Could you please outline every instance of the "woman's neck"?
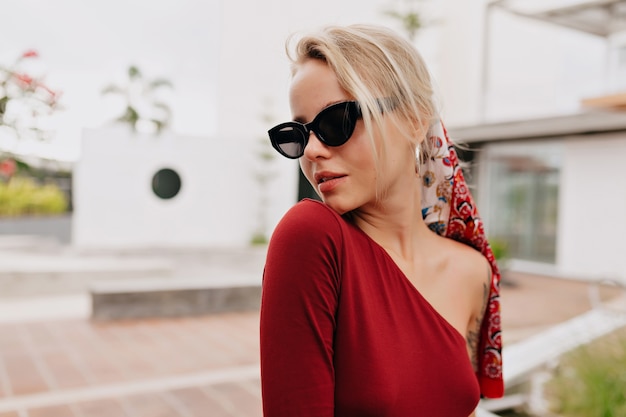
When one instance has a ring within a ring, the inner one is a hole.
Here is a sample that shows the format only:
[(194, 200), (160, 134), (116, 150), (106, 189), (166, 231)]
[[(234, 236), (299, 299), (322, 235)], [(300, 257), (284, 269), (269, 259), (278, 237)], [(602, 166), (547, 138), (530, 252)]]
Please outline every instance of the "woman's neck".
[[(379, 203), (366, 206), (354, 211), (351, 216), (354, 223), (371, 238), (388, 251), (392, 252), (408, 260), (413, 257), (419, 245), (424, 242), (424, 237), (432, 234), (422, 219), (420, 185), (421, 179), (416, 176), (412, 183), (398, 188), (396, 192), (388, 194)], [(412, 193), (406, 190), (414, 189)]]

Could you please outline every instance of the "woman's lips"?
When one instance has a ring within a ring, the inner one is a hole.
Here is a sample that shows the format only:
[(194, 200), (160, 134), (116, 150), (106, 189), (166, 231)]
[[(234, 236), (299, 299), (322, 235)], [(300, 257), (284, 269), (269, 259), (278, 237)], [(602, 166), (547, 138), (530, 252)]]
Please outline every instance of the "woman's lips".
[(342, 175), (327, 177), (322, 177), (318, 182), (318, 190), (322, 193), (327, 193), (333, 190), (342, 183), (343, 183), (348, 176)]

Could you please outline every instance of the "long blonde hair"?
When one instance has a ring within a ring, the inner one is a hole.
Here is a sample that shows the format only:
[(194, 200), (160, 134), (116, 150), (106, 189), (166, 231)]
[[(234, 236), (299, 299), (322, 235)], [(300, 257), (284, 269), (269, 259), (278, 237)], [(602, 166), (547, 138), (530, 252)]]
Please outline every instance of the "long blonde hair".
[[(288, 39), (286, 47), (294, 72), (298, 65), (311, 58), (325, 62), (336, 74), (340, 86), (360, 104), (366, 129), (371, 139), (375, 133), (382, 134), (382, 114), (390, 114), (403, 135), (412, 143), (416, 143), (416, 133), (425, 138), (429, 135), (429, 130), (438, 119), (431, 78), (424, 61), (419, 53), (411, 43), (394, 32), (381, 26), (359, 24), (348, 26), (329, 26), (300, 38), (292, 48), (293, 37)], [(424, 140), (420, 148), (420, 158), (429, 158), (432, 146), (429, 140)], [(372, 146), (378, 163), (380, 158), (372, 141)], [(384, 141), (381, 152), (385, 152)]]

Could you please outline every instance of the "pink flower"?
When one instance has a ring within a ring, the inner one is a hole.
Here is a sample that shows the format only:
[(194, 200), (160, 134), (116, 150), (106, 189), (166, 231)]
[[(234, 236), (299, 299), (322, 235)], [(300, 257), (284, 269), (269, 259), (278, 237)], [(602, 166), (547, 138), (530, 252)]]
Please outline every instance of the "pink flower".
[(44, 84), (42, 83), (38, 83), (38, 87), (45, 91), (46, 92), (48, 96), (45, 101), (49, 106), (54, 107), (58, 102), (58, 100), (61, 94), (60, 92), (51, 90), (51, 89)]
[(39, 54), (34, 50), (28, 50), (24, 52), (21, 57), (24, 58), (35, 58), (39, 56)]
[(17, 165), (14, 159), (6, 159), (0, 162), (0, 175), (5, 176), (3, 177), (9, 178), (14, 174), (17, 168)]
[(21, 88), (26, 88), (30, 87), (33, 83), (34, 82), (33, 78), (29, 76), (26, 74), (20, 74), (14, 73), (13, 76), (17, 81)]
[(52, 90), (44, 84), (43, 83), (39, 83), (38, 86), (39, 87), (46, 91), (53, 99), (58, 93)]

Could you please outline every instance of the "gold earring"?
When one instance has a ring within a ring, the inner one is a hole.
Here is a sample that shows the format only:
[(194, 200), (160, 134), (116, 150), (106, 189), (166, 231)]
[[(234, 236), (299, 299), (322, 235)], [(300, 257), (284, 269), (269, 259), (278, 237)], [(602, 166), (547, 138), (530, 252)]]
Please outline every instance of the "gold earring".
[(415, 159), (416, 163), (416, 167), (415, 171), (419, 178), (420, 176), (421, 178), (421, 152), (419, 144), (418, 144), (416, 148), (416, 153), (415, 151), (416, 156)]

